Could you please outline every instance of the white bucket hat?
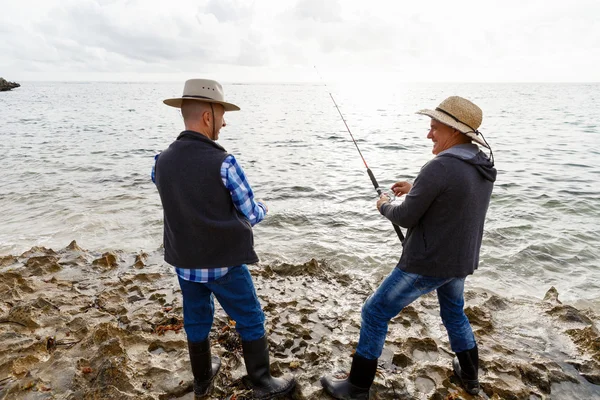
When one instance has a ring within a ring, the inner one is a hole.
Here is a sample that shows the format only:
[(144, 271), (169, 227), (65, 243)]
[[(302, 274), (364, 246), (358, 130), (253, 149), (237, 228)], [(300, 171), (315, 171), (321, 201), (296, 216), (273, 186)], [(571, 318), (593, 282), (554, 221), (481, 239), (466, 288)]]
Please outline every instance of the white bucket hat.
[(482, 122), (482, 110), (476, 105), (467, 99), (457, 96), (451, 96), (446, 99), (434, 110), (424, 109), (417, 112), (417, 114), (426, 115), (444, 124), (456, 129), (484, 147), (489, 148), (487, 142), (483, 139), (478, 130)]
[(162, 101), (167, 105), (178, 108), (181, 108), (182, 102), (184, 100), (192, 100), (220, 104), (224, 106), (225, 111), (240, 111), (239, 107), (231, 103), (225, 102), (222, 85), (216, 81), (205, 79), (189, 79), (185, 83), (182, 97), (166, 99)]

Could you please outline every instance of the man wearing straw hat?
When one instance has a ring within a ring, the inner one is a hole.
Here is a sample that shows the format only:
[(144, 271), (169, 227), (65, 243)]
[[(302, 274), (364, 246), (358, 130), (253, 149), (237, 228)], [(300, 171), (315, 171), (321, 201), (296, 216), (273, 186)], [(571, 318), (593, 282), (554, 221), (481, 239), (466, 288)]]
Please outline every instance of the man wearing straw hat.
[(264, 325), (264, 318), (247, 265), (259, 261), (253, 247), (252, 226), (260, 222), (267, 213), (266, 204), (257, 201), (241, 167), (234, 157), (216, 142), (221, 128), (227, 126), (223, 115), (227, 111), (239, 111), (240, 107), (224, 101), (222, 86), (214, 80), (193, 79), (186, 81), (182, 97), (166, 99), (164, 104), (181, 109), (185, 129), (167, 149), (157, 156), (153, 177), (159, 192), (164, 212), (164, 235), (165, 261), (175, 267), (183, 297), (184, 328), (187, 334), (189, 353), (194, 380), (195, 399), (209, 394), (211, 384), (220, 368), (220, 358), (211, 356), (209, 336), (214, 314), (213, 296), (217, 299), (225, 311), (235, 322), (242, 341), (243, 353), (249, 380), (255, 398), (270, 399), (291, 391), (295, 385), (294, 379), (272, 377), (270, 373), (269, 350)]
[(363, 305), (360, 336), (348, 378), (341, 381), (324, 376), (321, 381), (326, 392), (338, 399), (367, 399), (387, 333), (389, 321), (403, 309), (424, 294), (436, 290), (440, 307), (440, 315), (448, 333), (450, 345), (456, 356), (453, 362), (453, 370), (469, 394), (479, 393), (478, 370), (478, 349), (469, 321), (464, 312), (464, 279), (477, 269), (485, 219), (496, 175), (491, 152), (489, 158), (476, 144), (490, 148), (478, 129), (482, 121), (482, 110), (469, 100), (454, 95), (444, 101), (434, 110), (422, 110), (417, 113), (431, 117), (430, 128), (427, 138), (433, 142), (432, 153), (437, 156), (423, 166), (414, 183), (397, 182), (391, 188), (396, 197), (406, 195), (404, 202), (398, 205), (390, 205), (390, 197), (384, 194), (376, 203), (381, 214), (397, 225), (408, 228), (399, 263)]

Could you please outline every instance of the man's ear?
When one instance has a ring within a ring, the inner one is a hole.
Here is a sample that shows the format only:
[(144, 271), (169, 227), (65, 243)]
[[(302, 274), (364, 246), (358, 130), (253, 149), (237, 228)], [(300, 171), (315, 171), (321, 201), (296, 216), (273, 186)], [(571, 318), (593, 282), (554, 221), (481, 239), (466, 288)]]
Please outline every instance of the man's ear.
[(207, 110), (206, 110), (202, 112), (202, 120), (208, 125), (210, 125), (211, 121), (211, 112)]

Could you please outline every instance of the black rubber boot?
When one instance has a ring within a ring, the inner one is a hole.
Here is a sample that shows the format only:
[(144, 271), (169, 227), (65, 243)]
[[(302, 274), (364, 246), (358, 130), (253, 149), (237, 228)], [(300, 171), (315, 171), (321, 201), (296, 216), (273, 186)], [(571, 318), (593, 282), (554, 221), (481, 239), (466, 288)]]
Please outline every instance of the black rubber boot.
[(353, 358), (351, 369), (348, 378), (341, 380), (334, 379), (329, 377), (322, 377), (321, 381), (324, 391), (336, 399), (343, 400), (365, 400), (369, 399), (369, 391), (375, 376), (377, 367), (377, 359), (371, 360), (355, 354)]
[(472, 395), (476, 395), (480, 392), (480, 387), (478, 379), (478, 349), (477, 346), (469, 350), (457, 353), (455, 358), (453, 360), (453, 366), (454, 372), (467, 392)]
[(254, 398), (259, 399), (273, 399), (286, 394), (293, 390), (296, 384), (295, 378), (276, 378), (272, 377), (270, 371), (269, 350), (267, 338), (265, 335), (263, 338), (252, 341), (242, 341), (243, 354), (249, 381), (252, 386)]
[(209, 393), (212, 383), (220, 368), (221, 362), (217, 356), (211, 356), (210, 341), (207, 337), (205, 341), (193, 343), (188, 341), (189, 354), (194, 378), (194, 390), (195, 400), (201, 399)]

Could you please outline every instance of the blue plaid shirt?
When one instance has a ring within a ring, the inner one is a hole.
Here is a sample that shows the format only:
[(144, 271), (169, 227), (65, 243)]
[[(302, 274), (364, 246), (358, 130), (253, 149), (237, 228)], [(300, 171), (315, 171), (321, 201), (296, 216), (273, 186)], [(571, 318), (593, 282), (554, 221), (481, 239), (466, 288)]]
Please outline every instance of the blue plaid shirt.
[[(246, 217), (252, 226), (263, 220), (267, 212), (264, 204), (255, 201), (253, 192), (247, 180), (244, 172), (233, 155), (228, 155), (223, 162), (221, 166), (220, 172), (222, 180), (225, 186), (230, 192), (234, 205), (238, 211)], [(185, 280), (196, 282), (205, 283), (213, 281), (222, 277), (234, 266), (229, 267), (209, 269), (188, 269), (175, 267), (178, 276)], [(153, 182), (155, 182), (155, 171), (156, 161), (160, 154), (155, 155), (155, 164), (152, 169), (151, 177)]]

